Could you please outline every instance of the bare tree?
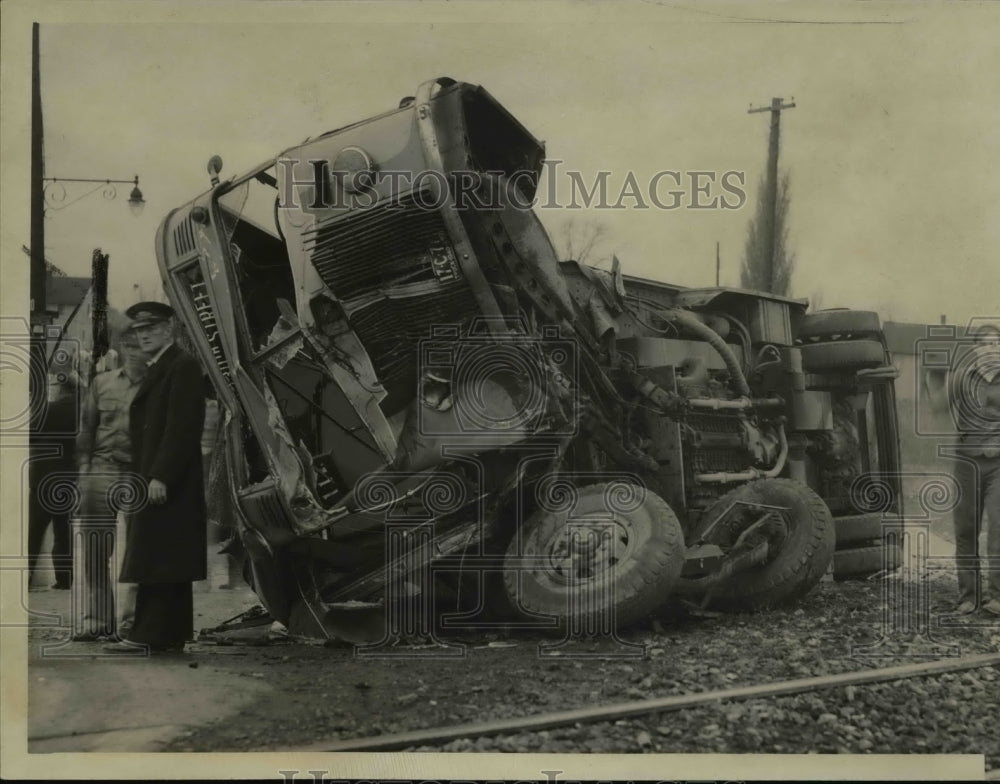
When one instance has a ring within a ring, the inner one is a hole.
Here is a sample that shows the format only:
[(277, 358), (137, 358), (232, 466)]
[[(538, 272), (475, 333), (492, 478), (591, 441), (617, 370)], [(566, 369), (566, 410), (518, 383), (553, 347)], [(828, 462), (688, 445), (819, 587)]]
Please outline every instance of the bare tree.
[(555, 235), (556, 250), (560, 260), (574, 260), (582, 264), (596, 265), (610, 257), (601, 246), (607, 240), (608, 230), (606, 224), (597, 220), (579, 220), (575, 218), (570, 218)]
[(790, 203), (789, 178), (787, 172), (779, 179), (774, 215), (774, 252), (772, 257), (767, 246), (767, 232), (765, 227), (771, 213), (771, 205), (767, 203), (768, 188), (761, 186), (755, 215), (748, 226), (744, 259), (741, 267), (740, 278), (743, 287), (784, 295), (788, 294), (795, 263), (795, 255), (788, 250), (788, 216)]

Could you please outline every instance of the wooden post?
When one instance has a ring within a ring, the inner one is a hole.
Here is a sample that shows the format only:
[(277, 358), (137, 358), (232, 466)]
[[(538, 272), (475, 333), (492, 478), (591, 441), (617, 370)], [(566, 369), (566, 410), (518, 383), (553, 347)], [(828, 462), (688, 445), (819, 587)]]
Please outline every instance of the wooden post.
[(101, 248), (93, 250), (92, 261), (92, 334), (90, 379), (92, 379), (96, 371), (97, 362), (107, 353), (109, 342), (107, 315), (107, 294), (109, 255), (102, 253)]

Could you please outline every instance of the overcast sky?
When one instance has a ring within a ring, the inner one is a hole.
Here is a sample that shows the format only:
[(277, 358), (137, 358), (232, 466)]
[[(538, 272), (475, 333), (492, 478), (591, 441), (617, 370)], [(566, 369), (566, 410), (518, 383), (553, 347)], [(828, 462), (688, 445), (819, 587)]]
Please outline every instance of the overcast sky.
[[(627, 209), (598, 211), (540, 210), (541, 218), (555, 232), (570, 218), (603, 223), (608, 231), (604, 252), (616, 252), (627, 272), (692, 286), (714, 284), (716, 242), (721, 243), (722, 283), (734, 285), (766, 155), (768, 115), (746, 112), (778, 95), (797, 105), (782, 115), (781, 166), (792, 178), (791, 245), (797, 258), (792, 294), (820, 298), (823, 307), (873, 308), (896, 320), (964, 322), (968, 317), (1000, 312), (1000, 103), (1000, 6), (972, 3), (929, 5), (873, 2), (821, 3), (655, 3), (359, 6), (348, 4), (197, 6), (145, 4), (138, 7), (146, 23), (43, 23), (40, 33), (47, 176), (139, 178), (148, 206), (137, 220), (127, 210), (128, 185), (110, 202), (97, 192), (46, 216), (47, 256), (69, 274), (87, 274), (94, 246), (111, 253), (111, 300), (118, 308), (159, 291), (153, 236), (164, 214), (209, 187), (204, 165), (213, 153), (225, 159), (224, 177), (235, 175), (305, 138), (393, 107), (427, 78), (443, 75), (483, 85), (547, 145), (547, 155), (590, 180), (605, 169), (613, 201), (631, 170), (643, 185), (658, 171), (744, 172), (748, 203), (740, 210), (640, 209), (627, 198)], [(67, 185), (66, 202), (87, 193), (86, 186)]]

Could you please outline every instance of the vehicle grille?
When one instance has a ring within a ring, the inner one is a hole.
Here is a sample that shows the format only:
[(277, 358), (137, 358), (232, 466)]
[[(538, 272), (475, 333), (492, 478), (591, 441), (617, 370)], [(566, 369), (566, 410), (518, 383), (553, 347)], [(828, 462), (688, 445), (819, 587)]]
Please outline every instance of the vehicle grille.
[(195, 244), (194, 235), (191, 218), (187, 217), (173, 229), (173, 236), (175, 251), (178, 257), (182, 257), (195, 250)]
[(438, 280), (442, 282), (458, 281), (458, 265), (443, 221), (439, 212), (420, 205), (433, 203), (430, 194), (418, 200), (412, 193), (370, 208), (359, 208), (347, 214), (319, 223), (316, 228), (305, 235), (305, 248), (321, 278), (339, 300), (346, 302), (367, 296), (395, 285)]
[(415, 297), (397, 300), (380, 300), (356, 314), (350, 321), (373, 361), (374, 370), (385, 387), (389, 387), (408, 374), (416, 360), (417, 344), (419, 340), (429, 337), (431, 326), (462, 323), (474, 315), (474, 302), (466, 286), (453, 286), (445, 293), (430, 297)]
[[(379, 380), (390, 393), (412, 398), (418, 340), (429, 336), (433, 325), (464, 323), (477, 314), (474, 297), (461, 275), (456, 254), (440, 214), (421, 205), (433, 203), (429, 195), (419, 200), (409, 193), (393, 202), (351, 212), (318, 224), (306, 237), (305, 248), (322, 280), (350, 312), (349, 321), (367, 351)], [(419, 283), (432, 284), (416, 294), (402, 287)]]

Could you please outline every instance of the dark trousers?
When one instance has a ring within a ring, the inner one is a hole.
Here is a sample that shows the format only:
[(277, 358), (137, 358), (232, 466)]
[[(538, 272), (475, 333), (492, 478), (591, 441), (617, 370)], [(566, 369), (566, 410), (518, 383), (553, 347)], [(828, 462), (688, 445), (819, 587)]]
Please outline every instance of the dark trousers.
[(27, 547), (29, 578), (33, 583), (36, 579), (45, 533), (51, 521), (53, 529), (52, 559), (57, 587), (68, 588), (72, 585), (72, 546), (70, 534), (70, 519), (74, 506), (75, 466), (63, 458), (31, 460), (28, 469), (28, 526)]
[(1000, 457), (968, 456), (955, 462), (954, 475), (960, 490), (960, 497), (954, 512), (954, 525), (957, 557), (969, 560), (960, 563), (957, 571), (960, 600), (978, 601), (980, 590), (979, 539), (985, 511), (987, 530), (987, 553), (991, 566), (987, 571), (987, 597), (1000, 598)]
[(138, 583), (134, 621), (128, 636), (129, 641), (145, 644), (155, 648), (180, 647), (193, 637), (193, 595), (192, 583)]

